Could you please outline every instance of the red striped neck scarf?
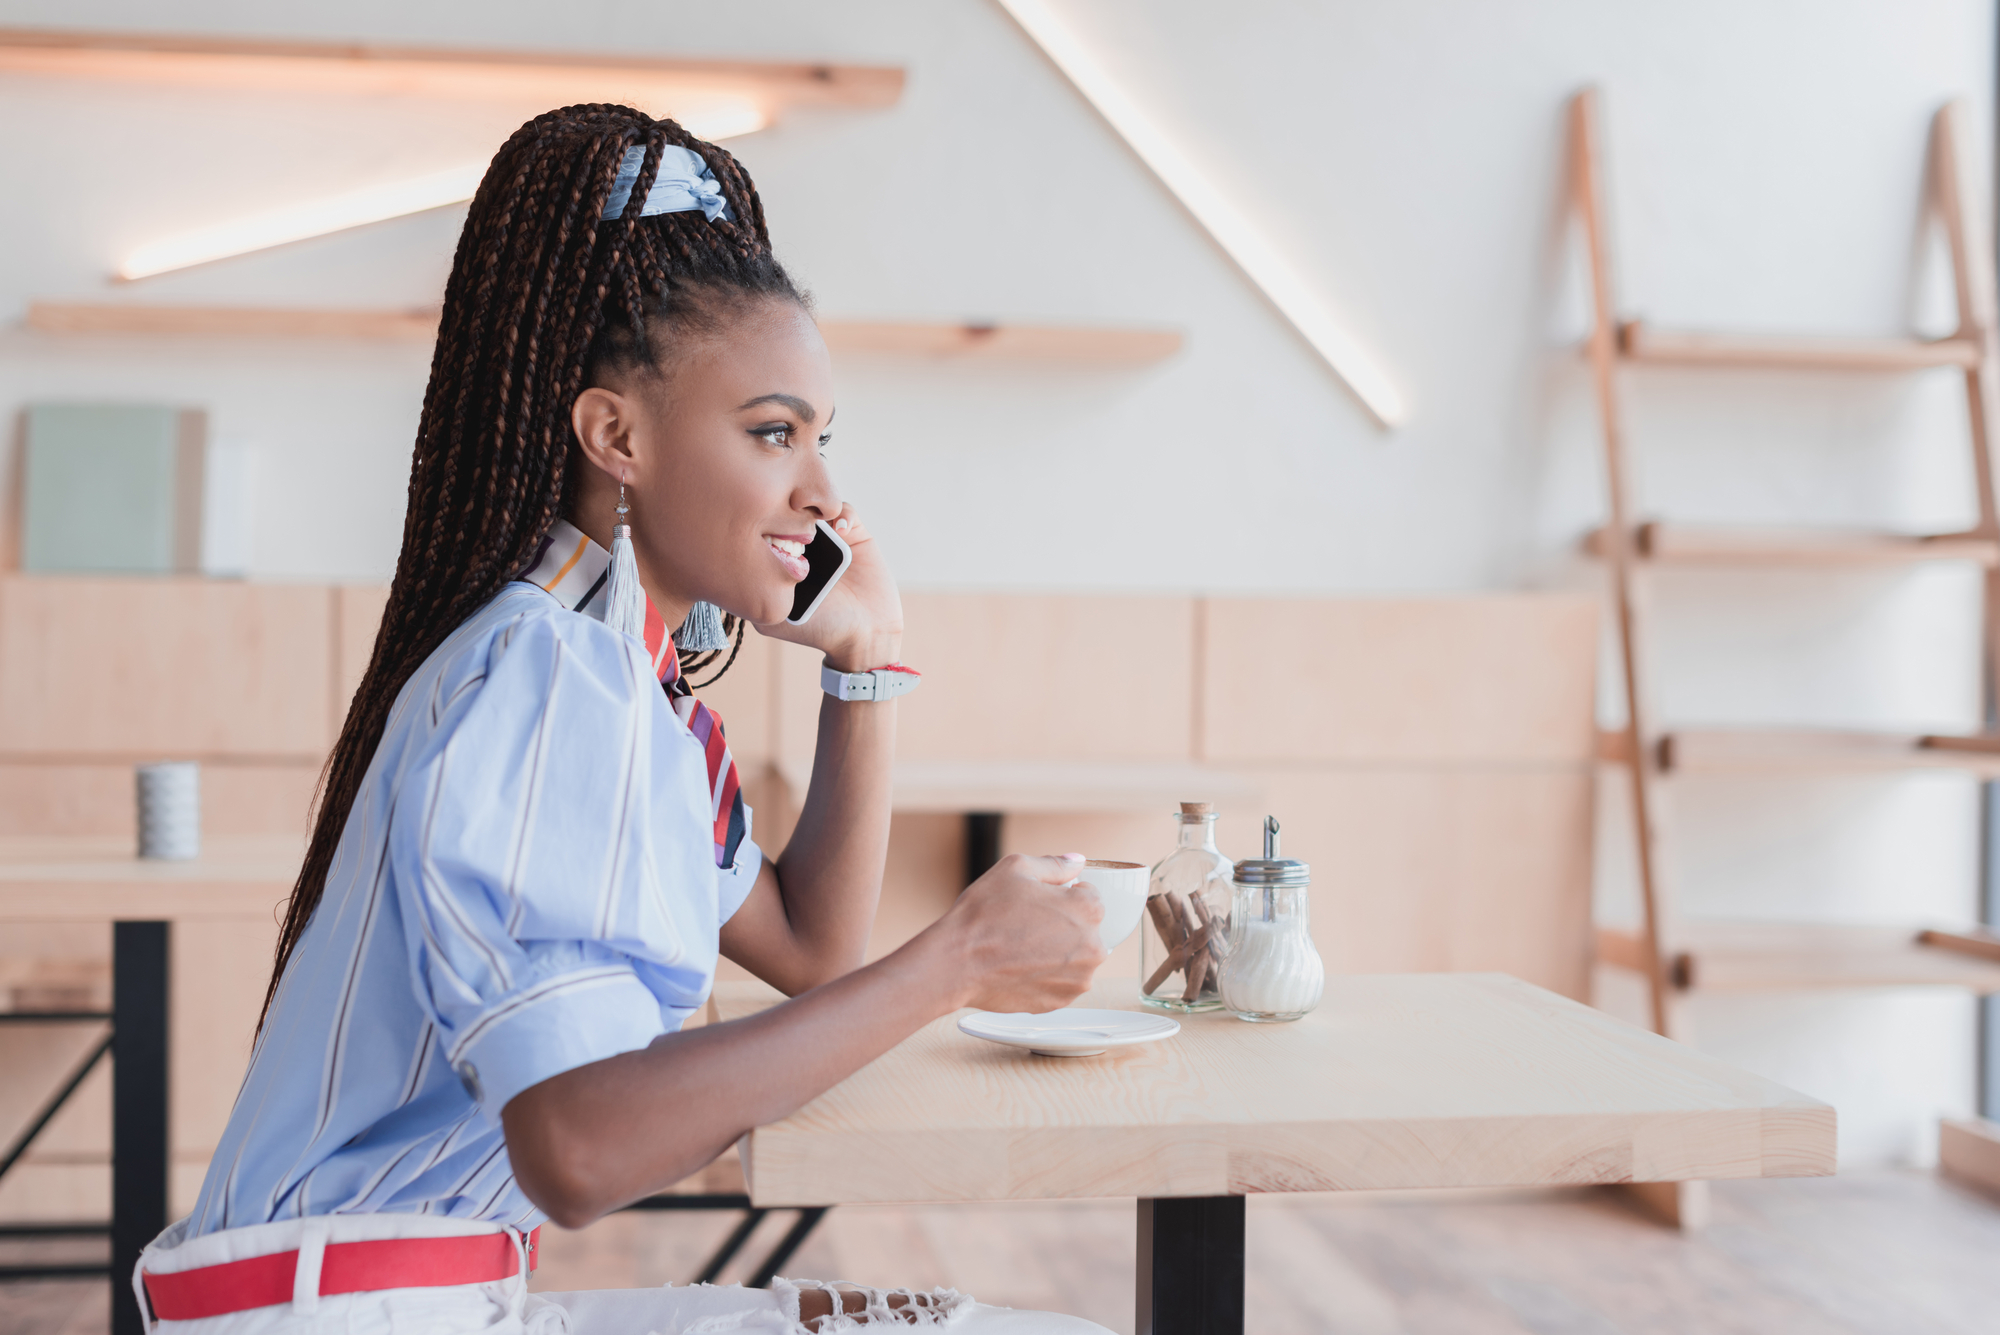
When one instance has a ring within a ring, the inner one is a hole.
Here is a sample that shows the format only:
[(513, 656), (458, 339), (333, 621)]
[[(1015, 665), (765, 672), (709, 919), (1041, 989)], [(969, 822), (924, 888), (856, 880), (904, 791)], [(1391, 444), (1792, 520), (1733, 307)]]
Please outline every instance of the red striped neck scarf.
[[(720, 717), (696, 699), (682, 675), (669, 630), (648, 597), (646, 604), (644, 642), (653, 670), (680, 721), (704, 748), (710, 793), (716, 866), (733, 868), (739, 846), (747, 833), (747, 815), (737, 771)], [(558, 519), (525, 569), (515, 578), (535, 584), (556, 598), (565, 607), (602, 622), (607, 601), (603, 595), (611, 559), (608, 551), (567, 521)]]

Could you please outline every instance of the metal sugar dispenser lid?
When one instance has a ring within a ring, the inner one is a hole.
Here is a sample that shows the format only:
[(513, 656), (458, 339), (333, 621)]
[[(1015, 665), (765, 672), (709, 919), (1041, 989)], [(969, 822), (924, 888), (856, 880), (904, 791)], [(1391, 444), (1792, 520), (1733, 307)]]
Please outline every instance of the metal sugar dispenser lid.
[(1275, 888), (1309, 886), (1310, 870), (1307, 863), (1280, 857), (1279, 824), (1275, 817), (1267, 816), (1264, 826), (1264, 856), (1260, 859), (1243, 859), (1234, 864), (1234, 878), (1237, 885)]

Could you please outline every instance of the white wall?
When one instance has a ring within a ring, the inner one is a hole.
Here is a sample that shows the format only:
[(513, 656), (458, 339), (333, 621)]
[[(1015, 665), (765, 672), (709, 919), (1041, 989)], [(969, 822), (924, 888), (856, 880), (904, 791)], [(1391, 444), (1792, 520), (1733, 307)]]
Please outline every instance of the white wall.
[[(752, 5), (459, 3), (4, 0), (0, 23), (590, 50), (841, 59), (907, 65), (910, 89), (893, 112), (812, 114), (732, 144), (763, 185), (781, 252), (833, 316), (1165, 323), (1188, 331), (1183, 355), (1136, 372), (855, 360), (843, 366), (837, 468), (916, 585), (934, 588), (1397, 591), (1566, 583), (1592, 578), (1571, 553), (1601, 505), (1587, 386), (1569, 349), (1581, 307), (1560, 213), (1563, 99), (1590, 80), (1606, 85), (1624, 307), (1665, 324), (1888, 333), (1941, 318), (1916, 210), (1927, 118), (1944, 97), (1971, 94), (1986, 164), (1994, 40), (1991, 6), (1966, 0), (1694, 0), (1646, 7), (1573, 0), (1406, 0), (1398, 4), (1063, 0), (1060, 7), (1143, 104), (1214, 167), (1408, 393), (1408, 425), (1383, 434), (989, 0), (798, 0)], [(437, 298), (459, 217), (451, 210), (114, 291), (103, 277), (125, 245), (247, 208), (483, 156), (530, 108), (448, 108), (74, 83), (4, 74), (0, 95), (0, 322), (34, 299), (422, 305)], [(253, 572), (264, 577), (382, 578), (395, 560), (407, 457), (429, 352), (408, 346), (54, 340), (0, 330), (0, 410), (59, 395), (167, 398), (210, 406), (219, 435), (257, 448)], [(1963, 429), (1947, 382), (1652, 374), (1634, 377), (1631, 417), (1646, 508), (1698, 517), (1946, 524), (1967, 518)], [(1660, 585), (1659, 683), (1667, 715), (1681, 719), (1966, 724), (1976, 703), (1963, 571), (1840, 579), (1677, 577)], [(1929, 778), (1682, 785), (1677, 860), (1690, 908), (1748, 914), (1892, 919), (1969, 913), (1975, 848), (1970, 784)], [(1924, 1156), (1931, 1117), (1970, 1099), (1970, 1003), (1956, 996), (1703, 1001), (1696, 1019), (1705, 1045), (1839, 1102), (1849, 1160)], [(1604, 898), (1628, 910), (1614, 848)]]

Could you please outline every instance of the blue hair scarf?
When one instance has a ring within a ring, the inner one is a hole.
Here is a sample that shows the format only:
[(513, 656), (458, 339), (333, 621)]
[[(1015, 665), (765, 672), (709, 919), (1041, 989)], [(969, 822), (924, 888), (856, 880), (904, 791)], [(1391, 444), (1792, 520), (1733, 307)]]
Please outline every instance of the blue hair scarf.
[[(694, 151), (675, 145), (662, 145), (659, 167), (651, 188), (639, 210), (638, 217), (700, 209), (711, 222), (719, 218), (734, 222), (734, 216), (708, 164)], [(622, 218), (626, 213), (648, 149), (642, 145), (627, 149), (600, 218), (607, 219)]]

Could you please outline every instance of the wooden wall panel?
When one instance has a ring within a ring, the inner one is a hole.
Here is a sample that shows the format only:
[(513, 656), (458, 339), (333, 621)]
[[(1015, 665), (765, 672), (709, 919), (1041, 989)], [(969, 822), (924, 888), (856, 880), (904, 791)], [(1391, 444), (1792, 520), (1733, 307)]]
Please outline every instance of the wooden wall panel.
[(329, 745), (332, 592), (324, 586), (281, 586), (187, 579), (129, 580), (11, 577), (0, 581), (0, 754), (123, 757), (229, 755), (319, 760)]
[[(866, 948), (866, 958), (871, 961), (891, 953), (950, 909), (961, 887), (964, 861), (963, 826), (957, 817), (928, 813), (897, 813), (893, 820), (880, 904)], [(742, 980), (752, 977), (745, 969), (725, 959), (718, 965), (718, 980)], [(764, 807), (758, 807), (757, 830), (760, 842), (766, 839)], [(771, 840), (772, 851), (782, 847), (782, 840)]]
[(1460, 763), (1585, 760), (1595, 752), (1596, 600), (1584, 596), (1527, 594), (1411, 599), (1217, 599), (1206, 602), (1201, 705), (1202, 759), (1226, 765), (1316, 761)]
[(924, 686), (900, 705), (898, 758), (904, 760), (1187, 761), (1192, 739), (1194, 612), (1191, 600), (1171, 597), (966, 594), (906, 594), (905, 662), (925, 673)]
[(881, 906), (871, 932), (867, 955), (872, 960), (891, 952), (950, 910), (963, 886), (964, 849), (963, 822), (958, 817), (929, 813), (897, 813), (892, 819), (889, 860), (885, 872)]
[(333, 652), (334, 660), (329, 728), (330, 738), (338, 735), (354, 693), (358, 688), (370, 660), (389, 592), (386, 585), (334, 586), (331, 592), (333, 615)]
[(205, 1162), (219, 1142), (247, 1066), (277, 938), (276, 912), (266, 919), (189, 919), (175, 924), (172, 945), (172, 1007), (170, 1127), (175, 1158)]
[[(0, 837), (22, 835), (98, 835), (136, 840), (136, 798), (133, 765), (124, 763), (53, 762), (0, 762)], [(202, 769), (202, 829), (206, 835), (277, 834), (305, 831), (306, 811), (320, 771), (317, 763), (303, 761), (287, 764), (205, 764)]]
[(206, 836), (263, 835), (296, 835), (302, 843), (309, 835), (308, 812), (320, 775), (322, 762), (317, 758), (308, 763), (283, 765), (211, 764), (202, 769), (203, 831)]
[[(815, 752), (818, 720), (824, 695), (820, 683), (821, 657), (817, 652), (789, 642), (776, 641), (771, 643), (774, 658), (772, 684), (772, 753), (799, 791), (794, 795), (801, 798)], [(899, 721), (907, 717), (907, 700), (898, 703)]]
[[(1330, 970), (1343, 972), (1502, 971), (1580, 1000), (1587, 999), (1591, 940), (1589, 908), (1594, 777), (1589, 768), (1386, 768), (1264, 771), (1267, 807), (1281, 821), (1284, 855), (1308, 862), (1313, 872), (1313, 932)], [(1258, 856), (1260, 812), (1227, 811), (1218, 822), (1218, 845), (1231, 858)]]

